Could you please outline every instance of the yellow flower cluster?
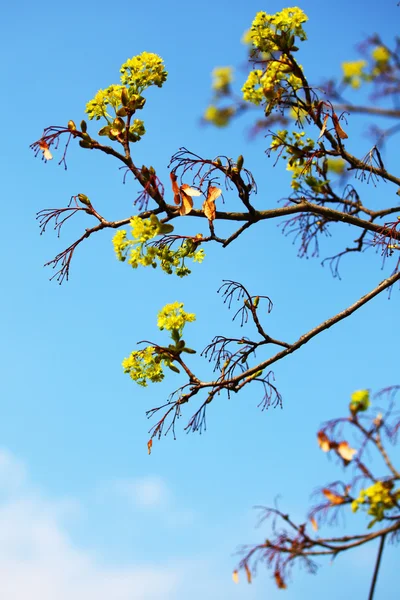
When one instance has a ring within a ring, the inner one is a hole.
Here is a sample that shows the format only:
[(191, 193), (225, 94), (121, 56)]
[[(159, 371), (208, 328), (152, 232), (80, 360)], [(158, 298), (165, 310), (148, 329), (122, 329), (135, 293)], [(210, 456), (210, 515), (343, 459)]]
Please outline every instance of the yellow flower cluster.
[(164, 377), (162, 366), (162, 362), (154, 347), (149, 346), (144, 349), (132, 352), (129, 357), (123, 360), (122, 365), (125, 373), (129, 374), (133, 381), (144, 387), (147, 387), (147, 380), (154, 382), (160, 382)]
[(180, 278), (192, 273), (185, 263), (185, 259), (190, 259), (201, 264), (205, 256), (204, 250), (198, 247), (200, 242), (189, 239), (184, 240), (177, 250), (172, 250), (170, 244), (150, 243), (156, 236), (173, 232), (173, 226), (169, 224), (164, 224), (159, 221), (156, 215), (152, 214), (149, 220), (135, 216), (130, 220), (132, 240), (127, 238), (127, 232), (123, 230), (117, 231), (112, 240), (117, 259), (121, 261), (127, 261), (132, 268), (137, 268), (141, 266), (150, 266), (156, 268), (159, 263), (164, 272), (171, 274), (175, 272)]
[(370, 406), (371, 402), (370, 401), (370, 394), (368, 390), (356, 390), (351, 396), (350, 407), (349, 405), (350, 411), (354, 414), (360, 412), (366, 411)]
[(243, 98), (244, 100), (253, 104), (258, 105), (267, 100), (266, 110), (266, 114), (270, 113), (276, 104), (278, 104), (283, 92), (294, 91), (300, 88), (302, 84), (301, 79), (294, 75), (291, 71), (291, 66), (282, 57), (281, 60), (269, 60), (265, 71), (257, 69), (250, 72), (246, 81), (242, 88)]
[(361, 81), (365, 76), (364, 70), (367, 64), (365, 60), (358, 60), (360, 61), (346, 62), (342, 63), (342, 67), (344, 79), (345, 82), (350, 84), (355, 89), (360, 87)]
[(140, 93), (151, 85), (155, 85), (160, 88), (167, 79), (167, 74), (161, 57), (153, 53), (144, 52), (128, 60), (121, 66), (121, 82), (134, 90), (136, 94)]
[(218, 127), (223, 127), (229, 124), (230, 119), (232, 118), (235, 112), (234, 108), (230, 107), (224, 108), (219, 108), (214, 105), (210, 105), (206, 110), (204, 114), (204, 119), (209, 122), (212, 123)]
[(313, 150), (315, 143), (310, 137), (305, 138), (305, 131), (298, 132), (294, 131), (290, 135), (287, 130), (281, 130), (276, 133), (271, 141), (270, 148), (273, 151), (283, 150), (282, 158), (288, 159), (287, 168), (292, 174), (292, 178), (291, 187), (296, 191), (300, 189), (303, 184), (307, 185), (315, 194), (324, 193), (324, 188), (327, 182), (319, 177), (312, 174), (316, 164), (315, 160), (306, 162), (305, 155)]
[(369, 523), (368, 527), (372, 527), (377, 521), (381, 521), (385, 516), (385, 511), (394, 508), (400, 498), (400, 489), (393, 492), (393, 483), (391, 482), (379, 481), (369, 487), (360, 491), (359, 497), (352, 502), (351, 507), (353, 512), (355, 512), (359, 509), (360, 505), (364, 505), (368, 506), (367, 513), (375, 518)]
[(181, 339), (183, 330), (186, 323), (195, 321), (196, 317), (194, 313), (188, 313), (183, 310), (184, 303), (175, 302), (166, 305), (159, 311), (157, 324), (160, 330), (168, 330), (175, 345), (169, 345), (168, 348), (157, 346), (149, 346), (141, 350), (133, 351), (130, 356), (122, 361), (122, 365), (124, 372), (130, 375), (131, 379), (140, 385), (146, 388), (148, 380), (155, 383), (163, 380), (164, 376), (163, 367), (168, 367), (173, 371), (179, 373), (179, 369), (174, 363), (182, 352), (186, 352), (193, 355), (196, 351), (186, 347), (185, 341)]
[(327, 165), (327, 170), (337, 174), (343, 174), (344, 170), (345, 170), (346, 162), (341, 158), (328, 158), (326, 159)]
[(306, 39), (306, 35), (301, 25), (309, 19), (300, 8), (296, 7), (284, 9), (280, 12), (270, 15), (262, 11), (258, 12), (254, 19), (249, 33), (246, 34), (245, 40), (251, 40), (252, 44), (262, 52), (267, 52), (269, 53), (287, 49), (287, 43), (290, 36), (296, 36), (303, 41)]
[(233, 67), (218, 67), (213, 70), (212, 74), (213, 78), (212, 88), (218, 92), (226, 92), (233, 80)]
[(378, 63), (386, 63), (388, 62), (390, 57), (390, 53), (386, 47), (382, 46), (376, 46), (372, 52), (372, 58)]
[[(120, 69), (122, 85), (112, 85), (105, 89), (99, 90), (93, 99), (87, 103), (86, 109), (89, 119), (96, 119), (105, 118), (108, 124), (99, 131), (99, 135), (107, 136), (113, 141), (125, 142), (121, 138), (125, 131), (126, 122), (122, 119), (128, 115), (132, 116), (137, 110), (142, 110), (147, 100), (140, 94), (151, 85), (161, 87), (167, 77), (162, 59), (156, 54), (144, 52), (142, 54), (127, 60)], [(129, 128), (128, 137), (129, 141), (137, 142), (145, 132), (143, 121), (136, 119)], [(114, 115), (107, 113), (108, 107), (112, 107)]]
[(111, 119), (113, 118), (107, 111), (107, 106), (110, 105), (116, 114), (118, 108), (121, 104), (121, 93), (124, 86), (118, 85), (112, 85), (105, 89), (98, 91), (93, 99), (87, 103), (86, 109), (89, 119), (94, 119), (99, 120), (101, 117)]
[(160, 330), (166, 329), (167, 330), (177, 330), (181, 336), (184, 327), (187, 322), (192, 322), (196, 320), (196, 317), (194, 313), (186, 313), (183, 309), (183, 303), (176, 302), (174, 303), (165, 305), (162, 310), (158, 314), (158, 319), (157, 324)]

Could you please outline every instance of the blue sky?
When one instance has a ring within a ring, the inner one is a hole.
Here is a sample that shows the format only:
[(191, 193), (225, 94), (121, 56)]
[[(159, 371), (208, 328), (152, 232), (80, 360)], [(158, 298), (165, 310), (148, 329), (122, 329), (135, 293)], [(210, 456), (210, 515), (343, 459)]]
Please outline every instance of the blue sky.
[[(207, 432), (202, 436), (184, 434), (185, 414), (176, 441), (166, 437), (147, 455), (148, 428), (144, 411), (162, 401), (174, 387), (174, 378), (142, 390), (122, 374), (121, 361), (141, 339), (165, 340), (156, 327), (156, 313), (165, 303), (181, 300), (198, 321), (187, 328), (189, 344), (201, 350), (215, 334), (231, 331), (230, 316), (216, 292), (223, 279), (240, 279), (254, 293), (269, 294), (275, 309), (266, 319), (272, 336), (292, 340), (360, 297), (384, 278), (379, 257), (372, 253), (347, 259), (339, 282), (317, 260), (299, 260), (290, 239), (283, 238), (274, 222), (263, 225), (228, 249), (206, 248), (207, 260), (182, 282), (160, 272), (134, 271), (114, 259), (109, 231), (79, 247), (73, 262), (70, 281), (62, 286), (48, 280), (51, 272), (42, 265), (70, 243), (87, 225), (77, 220), (64, 228), (60, 239), (50, 230), (41, 238), (34, 214), (42, 208), (66, 205), (71, 195), (85, 192), (111, 220), (130, 214), (138, 189), (134, 182), (123, 186), (121, 173), (113, 160), (71, 147), (67, 169), (35, 159), (28, 145), (39, 138), (44, 127), (83, 119), (85, 106), (98, 89), (118, 81), (120, 63), (144, 50), (162, 55), (170, 75), (163, 89), (150, 90), (143, 115), (148, 133), (134, 150), (139, 164), (153, 164), (166, 183), (170, 156), (182, 145), (204, 156), (243, 154), (259, 185), (257, 207), (271, 207), (288, 192), (288, 178), (283, 165), (273, 168), (264, 153), (267, 143), (263, 138), (248, 140), (245, 119), (222, 131), (200, 126), (200, 117), (210, 98), (210, 73), (215, 66), (244, 64), (245, 52), (240, 40), (258, 9), (274, 12), (287, 5), (274, 2), (191, 3), (180, 1), (118, 2), (52, 3), (11, 2), (3, 9), (1, 29), (4, 92), (1, 98), (3, 121), (2, 168), (1, 328), (0, 511), (0, 576), (3, 600), (82, 600), (147, 600), (197, 598), (259, 599), (281, 595), (263, 569), (252, 586), (231, 582), (237, 545), (260, 540), (265, 532), (255, 529), (254, 505), (271, 504), (279, 494), (282, 508), (303, 520), (313, 488), (338, 477), (338, 468), (317, 450), (315, 435), (320, 422), (346, 411), (350, 392), (359, 388), (378, 389), (398, 382), (393, 342), (386, 341), (398, 320), (397, 291), (389, 302), (385, 294), (275, 367), (276, 383), (285, 400), (283, 408), (260, 413), (257, 394), (250, 389), (229, 401), (221, 397), (209, 408)], [(395, 1), (382, 1), (379, 12), (372, 1), (319, 3), (307, 0), (300, 5), (308, 15), (308, 41), (302, 45), (299, 59), (312, 81), (340, 73), (340, 62), (358, 57), (354, 46), (363, 36), (376, 31), (393, 40), (400, 13)], [(333, 566), (326, 565), (316, 578), (298, 572), (284, 596), (301, 600), (321, 594), (328, 600), (340, 594), (365, 599), (375, 554), (373, 547), (339, 559)], [(395, 549), (387, 549), (379, 583), (379, 595), (395, 599), (389, 574), (395, 563)], [(362, 119), (351, 116), (351, 151), (364, 155), (372, 142), (361, 135)], [(395, 190), (387, 184), (375, 189), (363, 187), (361, 192), (388, 206)], [(196, 358), (198, 369), (208, 368)]]

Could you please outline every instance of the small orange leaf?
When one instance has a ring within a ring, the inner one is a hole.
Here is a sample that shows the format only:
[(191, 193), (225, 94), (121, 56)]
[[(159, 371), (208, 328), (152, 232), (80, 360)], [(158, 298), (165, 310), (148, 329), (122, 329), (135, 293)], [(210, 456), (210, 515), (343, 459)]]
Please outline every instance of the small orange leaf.
[(339, 443), (337, 449), (338, 454), (342, 457), (345, 461), (350, 462), (353, 458), (357, 451), (349, 446), (348, 442), (344, 441)]
[(326, 488), (322, 490), (322, 492), (325, 496), (331, 503), (333, 505), (339, 505), (344, 503), (345, 499), (343, 496), (341, 496)]
[(179, 187), (177, 183), (177, 177), (174, 172), (170, 172), (170, 177), (172, 185), (172, 189), (174, 196), (174, 200), (175, 204), (179, 205), (180, 203), (180, 192)]
[(222, 191), (221, 189), (213, 186), (208, 187), (208, 193), (207, 198), (203, 204), (202, 208), (205, 215), (209, 221), (213, 221), (216, 215), (215, 200), (221, 195)]
[(335, 130), (338, 136), (342, 139), (346, 139), (349, 137), (348, 136), (344, 131), (340, 125), (339, 120), (335, 112), (332, 115), (332, 118)]
[(232, 574), (232, 578), (235, 584), (238, 584), (239, 583), (239, 579), (238, 572), (236, 569)]
[(321, 431), (323, 430), (319, 431), (317, 435), (318, 443), (320, 447), (323, 452), (328, 452), (331, 448), (331, 444), (329, 439), (323, 431)]
[(322, 126), (320, 132), (320, 136), (319, 134), (318, 140), (323, 136), (325, 132), (327, 127), (327, 123), (329, 116), (329, 114), (326, 114), (326, 115), (324, 118)]
[(149, 456), (151, 454), (152, 444), (153, 444), (152, 439), (150, 439), (147, 444), (148, 452)]
[(179, 212), (182, 216), (188, 214), (191, 210), (193, 206), (193, 202), (191, 199), (192, 196), (197, 196), (202, 195), (200, 191), (196, 189), (191, 187), (187, 184), (183, 184), (179, 187), (175, 173), (171, 172), (170, 177), (172, 185), (172, 189), (174, 196), (174, 201), (176, 205), (180, 206)]
[(193, 202), (192, 198), (183, 191), (181, 191), (181, 198), (182, 202), (180, 207), (179, 210), (179, 214), (182, 216), (187, 215), (192, 210), (193, 206)]
[(248, 583), (251, 584), (252, 580), (252, 577), (251, 572), (247, 564), (245, 564), (245, 569)]
[(200, 196), (201, 194), (202, 193), (198, 190), (189, 186), (188, 184), (182, 184), (181, 188), (180, 186), (180, 191), (185, 193), (186, 195), (191, 196)]
[(318, 531), (318, 524), (315, 518), (313, 516), (310, 520), (311, 522), (312, 528), (314, 531)]
[(207, 198), (208, 201), (214, 201), (222, 194), (222, 190), (220, 188), (212, 186), (211, 185), (208, 189), (208, 193)]
[(279, 589), (286, 589), (287, 587), (279, 571), (275, 571), (274, 576), (276, 584)]
[(38, 146), (39, 144), (39, 148), (43, 151), (44, 158), (47, 160), (51, 160), (53, 157), (49, 149), (49, 145), (44, 140), (40, 140)]

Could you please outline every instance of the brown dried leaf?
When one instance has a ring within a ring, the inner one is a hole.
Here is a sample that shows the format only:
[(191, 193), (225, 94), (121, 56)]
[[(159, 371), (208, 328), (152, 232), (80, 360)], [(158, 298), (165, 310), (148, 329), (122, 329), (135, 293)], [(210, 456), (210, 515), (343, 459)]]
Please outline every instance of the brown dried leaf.
[(47, 160), (51, 160), (53, 157), (49, 149), (49, 145), (44, 140), (40, 140), (38, 146), (39, 144), (39, 148), (43, 151), (44, 158)]
[(326, 114), (326, 115), (324, 118), (322, 126), (320, 132), (320, 136), (319, 134), (318, 140), (323, 136), (325, 132), (327, 127), (327, 123), (329, 116), (329, 114)]
[(221, 189), (213, 186), (208, 187), (208, 193), (207, 198), (203, 204), (202, 208), (205, 215), (209, 221), (213, 221), (215, 219), (216, 211), (215, 204), (215, 200), (221, 195), (222, 191)]
[(357, 451), (349, 446), (348, 442), (344, 441), (339, 443), (337, 449), (338, 454), (342, 457), (345, 461), (350, 462), (353, 458)]
[(172, 185), (172, 189), (174, 196), (174, 200), (175, 204), (180, 205), (181, 202), (180, 197), (180, 191), (179, 187), (177, 183), (177, 177), (174, 172), (170, 172), (170, 177)]
[(330, 501), (332, 505), (339, 505), (344, 503), (345, 502), (345, 498), (326, 488), (322, 490), (322, 492), (326, 498)]
[(153, 444), (152, 439), (150, 439), (147, 444), (148, 452), (149, 456), (151, 454), (152, 444)]
[(186, 195), (191, 196), (199, 196), (201, 195), (201, 191), (198, 190), (189, 186), (188, 184), (182, 184), (181, 188), (180, 186), (180, 191), (185, 193)]
[(181, 197), (182, 201), (181, 205), (179, 209), (179, 214), (182, 216), (187, 215), (192, 210), (193, 206), (193, 202), (192, 198), (183, 191), (181, 191)]
[(333, 113), (332, 118), (335, 130), (338, 136), (342, 139), (346, 139), (349, 137), (348, 136), (344, 131), (341, 126), (339, 122), (339, 120), (336, 114), (337, 113)]
[(331, 444), (329, 439), (325, 433), (321, 429), (317, 434), (318, 443), (320, 447), (323, 452), (328, 452), (331, 448)]
[(235, 584), (238, 584), (239, 583), (239, 579), (238, 572), (236, 569), (232, 574), (232, 578)]
[(275, 571), (274, 576), (276, 584), (279, 589), (286, 589), (287, 587), (279, 571)]

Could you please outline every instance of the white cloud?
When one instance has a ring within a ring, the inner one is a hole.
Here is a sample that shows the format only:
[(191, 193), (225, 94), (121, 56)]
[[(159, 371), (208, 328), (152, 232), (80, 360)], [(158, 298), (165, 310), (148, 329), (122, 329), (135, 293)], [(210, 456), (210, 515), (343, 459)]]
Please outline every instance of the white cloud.
[(142, 508), (151, 508), (166, 507), (170, 503), (171, 497), (171, 493), (163, 479), (157, 476), (146, 476), (146, 477), (131, 479), (125, 479), (117, 481), (115, 485), (115, 490), (135, 505)]
[[(175, 600), (188, 597), (194, 600), (202, 600), (205, 596), (210, 600), (218, 600), (227, 596), (232, 600), (243, 598), (243, 590), (231, 582), (230, 566), (221, 567), (213, 550), (207, 551), (205, 555), (199, 555), (194, 544), (184, 556), (168, 556), (161, 561), (136, 562), (131, 564), (118, 565), (104, 561), (95, 551), (82, 548), (73, 542), (64, 522), (79, 510), (85, 515), (76, 499), (65, 499), (61, 501), (48, 498), (38, 487), (32, 484), (24, 464), (10, 453), (0, 449), (0, 599), (5, 600)], [(118, 481), (120, 488), (135, 504), (147, 508), (163, 507), (157, 509), (165, 523), (175, 530), (193, 519), (193, 513), (176, 510), (176, 500), (163, 480), (157, 476)], [(254, 598), (253, 591), (246, 588), (246, 599)]]
[[(0, 454), (0, 480), (2, 495), (0, 502), (0, 565), (1, 599), (7, 600), (86, 600), (93, 598), (100, 600), (152, 600), (176, 598), (176, 589), (184, 576), (178, 566), (169, 564), (159, 565), (146, 564), (120, 567), (104, 564), (94, 555), (75, 546), (62, 525), (63, 517), (70, 512), (70, 502), (61, 503), (45, 499), (29, 482), (24, 465), (8, 452), (3, 450)], [(148, 487), (147, 494), (143, 491), (143, 500), (157, 500), (156, 487)]]

